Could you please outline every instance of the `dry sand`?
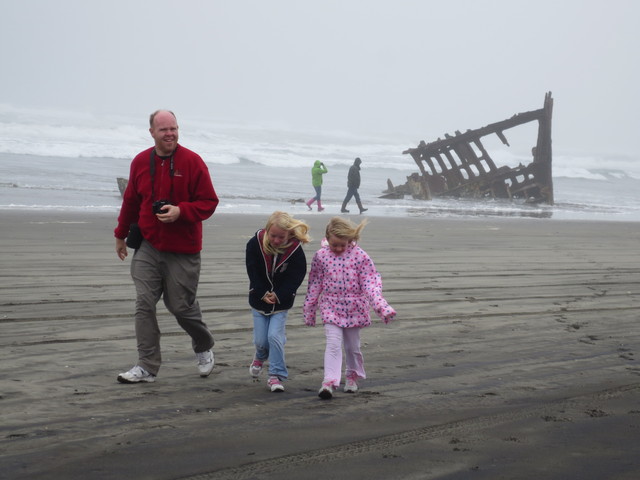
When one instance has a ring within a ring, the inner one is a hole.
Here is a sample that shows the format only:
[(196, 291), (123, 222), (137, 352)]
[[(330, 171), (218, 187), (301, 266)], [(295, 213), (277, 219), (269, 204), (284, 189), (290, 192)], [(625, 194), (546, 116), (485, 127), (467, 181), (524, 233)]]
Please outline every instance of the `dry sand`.
[[(304, 327), (300, 311), (305, 284), (289, 317), (287, 355), (291, 376), (282, 395), (267, 392), (264, 378), (256, 384), (247, 374), (252, 355), (251, 318), (246, 300), (245, 243), (266, 218), (217, 214), (206, 223), (199, 301), (216, 340), (214, 373), (206, 379), (198, 377), (189, 339), (159, 303), (164, 361), (156, 384), (118, 385), (116, 375), (130, 368), (136, 359), (132, 312), (135, 292), (129, 274), (130, 258), (120, 263), (114, 250), (115, 215), (2, 212), (0, 295), (0, 479), (224, 479), (315, 478), (422, 479), (640, 479), (640, 334), (638, 325), (640, 301), (639, 224), (509, 219), (445, 220), (371, 218), (361, 244), (372, 256), (383, 276), (386, 297), (398, 312), (398, 320), (387, 327), (378, 321), (361, 334), (368, 378), (355, 396), (339, 392), (330, 402), (316, 397), (322, 379), (323, 329)], [(309, 262), (330, 214), (300, 216), (311, 224), (314, 241), (306, 250)]]

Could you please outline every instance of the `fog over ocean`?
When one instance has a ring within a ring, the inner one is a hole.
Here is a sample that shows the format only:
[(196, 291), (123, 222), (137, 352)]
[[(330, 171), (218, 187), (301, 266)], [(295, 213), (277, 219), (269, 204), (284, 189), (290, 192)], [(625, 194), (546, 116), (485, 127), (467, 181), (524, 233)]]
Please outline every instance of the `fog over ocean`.
[[(306, 205), (295, 201), (313, 196), (310, 171), (315, 160), (322, 160), (330, 171), (324, 177), (323, 192), (324, 214), (338, 214), (346, 191), (347, 170), (357, 156), (362, 159), (360, 195), (370, 215), (430, 217), (528, 217), (564, 220), (576, 219), (589, 220), (640, 221), (640, 163), (637, 157), (578, 153), (553, 151), (555, 206), (531, 205), (503, 200), (438, 199), (425, 201), (408, 198), (393, 200), (380, 198), (389, 179), (397, 186), (418, 169), (411, 157), (401, 152), (416, 146), (420, 140), (431, 142), (448, 131), (425, 134), (423, 138), (401, 138), (365, 137), (342, 132), (311, 132), (282, 127), (236, 124), (179, 117), (180, 143), (200, 154), (208, 165), (220, 202), (217, 212), (242, 214), (251, 213), (268, 214), (277, 209), (297, 214), (308, 212)], [(135, 154), (152, 145), (146, 118), (99, 117), (60, 111), (21, 110), (0, 105), (0, 125), (4, 134), (0, 138), (0, 210), (54, 210), (118, 212), (121, 200), (115, 178), (128, 176), (129, 163)], [(535, 128), (519, 132), (517, 127), (505, 132), (512, 146), (506, 147), (488, 137), (482, 140), (496, 164), (514, 166), (531, 162), (530, 151), (536, 140)], [(468, 125), (460, 129), (478, 128), (484, 125)], [(485, 125), (502, 119), (488, 118)], [(351, 212), (358, 212), (352, 199)]]

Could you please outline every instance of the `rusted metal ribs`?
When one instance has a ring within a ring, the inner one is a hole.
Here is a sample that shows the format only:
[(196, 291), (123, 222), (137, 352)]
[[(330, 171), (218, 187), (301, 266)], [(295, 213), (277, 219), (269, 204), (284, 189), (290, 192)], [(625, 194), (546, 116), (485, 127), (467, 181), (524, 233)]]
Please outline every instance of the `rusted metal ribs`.
[(126, 189), (128, 183), (128, 179), (126, 178), (121, 177), (117, 177), (117, 182), (120, 194), (123, 196)]
[[(544, 105), (542, 109), (517, 114), (510, 118), (475, 130), (469, 130), (464, 133), (456, 131), (454, 136), (446, 134), (444, 138), (428, 143), (421, 141), (418, 147), (406, 150), (402, 154), (410, 154), (418, 166), (420, 172), (407, 176), (407, 184), (395, 187), (388, 179), (388, 188), (384, 193), (386, 198), (399, 198), (408, 193), (418, 199), (430, 200), (434, 197), (445, 196), (472, 198), (495, 198), (522, 199), (530, 203), (554, 203), (552, 173), (551, 127), (553, 101), (550, 91), (545, 96)], [(510, 146), (503, 131), (534, 121), (538, 121), (538, 136), (536, 145), (532, 150), (532, 159), (531, 163), (513, 168), (506, 166), (497, 167), (482, 143), (481, 138), (493, 134), (497, 135), (503, 144)]]

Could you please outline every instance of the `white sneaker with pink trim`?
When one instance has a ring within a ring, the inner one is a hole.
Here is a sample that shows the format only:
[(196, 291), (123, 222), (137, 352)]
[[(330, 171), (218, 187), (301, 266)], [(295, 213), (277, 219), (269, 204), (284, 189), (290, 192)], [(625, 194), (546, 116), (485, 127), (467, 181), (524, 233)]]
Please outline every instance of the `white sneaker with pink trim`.
[(344, 388), (344, 392), (347, 393), (353, 393), (357, 392), (358, 389), (357, 380), (358, 377), (354, 375), (350, 375), (348, 376), (347, 376)]
[(318, 394), (319, 397), (324, 400), (331, 399), (333, 395), (335, 388), (331, 382), (323, 382)]
[(267, 384), (270, 389), (271, 392), (282, 392), (284, 391), (284, 387), (280, 380), (277, 376), (270, 376), (268, 381)]

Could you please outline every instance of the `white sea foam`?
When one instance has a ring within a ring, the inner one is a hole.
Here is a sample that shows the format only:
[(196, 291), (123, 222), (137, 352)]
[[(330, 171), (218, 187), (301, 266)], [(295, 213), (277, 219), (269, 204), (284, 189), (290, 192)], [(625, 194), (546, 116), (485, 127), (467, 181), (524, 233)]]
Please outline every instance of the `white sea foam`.
[[(310, 169), (315, 160), (322, 160), (329, 169), (323, 187), (324, 205), (337, 212), (346, 190), (346, 174), (355, 157), (363, 158), (361, 195), (373, 215), (426, 215), (449, 216), (460, 214), (499, 216), (534, 216), (560, 218), (577, 218), (640, 219), (640, 162), (630, 157), (604, 157), (554, 152), (553, 174), (556, 205), (552, 207), (523, 205), (512, 202), (474, 202), (439, 199), (428, 203), (411, 199), (391, 200), (379, 198), (390, 180), (397, 186), (418, 169), (412, 158), (402, 152), (417, 145), (421, 139), (405, 140), (361, 137), (344, 132), (313, 132), (215, 121), (186, 119), (180, 122), (182, 144), (199, 153), (209, 166), (217, 192), (221, 198), (220, 211), (243, 213), (267, 212), (280, 208), (307, 212), (305, 204), (290, 202), (311, 197)], [(128, 176), (129, 162), (134, 155), (152, 144), (146, 118), (98, 117), (81, 113), (18, 109), (0, 104), (0, 205), (0, 209), (53, 209), (118, 210), (120, 200), (115, 178)], [(530, 162), (530, 147), (505, 146), (491, 136), (485, 146), (498, 166), (506, 165), (512, 167)]]

